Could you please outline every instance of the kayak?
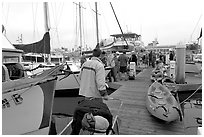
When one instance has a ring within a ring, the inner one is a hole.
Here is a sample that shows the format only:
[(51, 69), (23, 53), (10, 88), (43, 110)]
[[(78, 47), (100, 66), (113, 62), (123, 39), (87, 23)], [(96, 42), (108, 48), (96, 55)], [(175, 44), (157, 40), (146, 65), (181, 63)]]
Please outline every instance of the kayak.
[(156, 81), (149, 87), (146, 98), (146, 106), (148, 111), (154, 116), (160, 119), (168, 122), (173, 121), (178, 119), (180, 115), (180, 120), (182, 119), (181, 114), (182, 114), (179, 108), (179, 105), (177, 101), (173, 95), (171, 93), (169, 89), (165, 86)]
[(163, 72), (162, 71), (157, 69), (158, 70), (153, 70), (150, 78), (152, 82), (159, 81), (161, 81), (163, 78)]

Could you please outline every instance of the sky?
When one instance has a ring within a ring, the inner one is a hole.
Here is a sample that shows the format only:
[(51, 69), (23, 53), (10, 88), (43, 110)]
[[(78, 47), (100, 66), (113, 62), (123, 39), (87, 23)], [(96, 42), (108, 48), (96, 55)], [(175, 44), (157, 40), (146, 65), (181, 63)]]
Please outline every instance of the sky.
[[(124, 32), (133, 32), (141, 35), (145, 46), (157, 38), (159, 45), (175, 45), (179, 43), (185, 43), (196, 40), (199, 36), (203, 21), (202, 0), (112, 0), (112, 4), (123, 31)], [(2, 23), (6, 29), (6, 37), (13, 43), (17, 43), (18, 38), (22, 33), (23, 39), (23, 43), (31, 43), (40, 40), (45, 32), (44, 23), (43, 3), (40, 1), (22, 1), (18, 2), (12, 1), (7, 1), (3, 0), (1, 8)], [(79, 30), (76, 26), (79, 26), (78, 13), (78, 8), (76, 9), (76, 4), (73, 3), (74, 1), (60, 1), (62, 0), (55, 1), (53, 0), (48, 3), (49, 7), (50, 26), (51, 28), (50, 32), (51, 38), (51, 49), (63, 47), (70, 49), (75, 48), (79, 45)], [(95, 18), (95, 1), (82, 0), (81, 3), (84, 8), (82, 8), (82, 46), (94, 48), (96, 44), (96, 25)], [(120, 34), (121, 32), (118, 25), (110, 5), (109, 1), (103, 0), (97, 1), (99, 16), (98, 14), (99, 28), (99, 39), (109, 39), (111, 34)], [(80, 1), (75, 1), (77, 3)]]

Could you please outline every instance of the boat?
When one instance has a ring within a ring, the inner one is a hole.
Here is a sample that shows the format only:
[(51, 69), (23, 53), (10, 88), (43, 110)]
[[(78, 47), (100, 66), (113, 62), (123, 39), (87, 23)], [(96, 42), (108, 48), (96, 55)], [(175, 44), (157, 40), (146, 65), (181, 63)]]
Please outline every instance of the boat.
[[(54, 97), (57, 78), (56, 73), (61, 70), (61, 67), (57, 67), (42, 77), (34, 77), (28, 76), (22, 63), (23, 50), (17, 48), (7, 39), (6, 35), (2, 35), (2, 41), (3, 39), (2, 48), (2, 134), (5, 135), (30, 134), (40, 134), (44, 135), (49, 134), (50, 127), (53, 107)], [(49, 32), (44, 35), (49, 36)]]
[[(5, 135), (29, 134), (35, 134), (48, 135), (50, 127), (51, 122), (52, 110), (53, 106), (55, 89), (57, 77), (51, 74), (43, 77), (39, 77), (33, 78), (26, 77), (14, 80), (10, 80), (8, 70), (3, 64), (2, 69), (2, 75), (3, 79), (2, 84), (2, 134)], [(55, 71), (59, 71), (57, 67)]]
[(149, 87), (146, 98), (146, 107), (147, 109), (151, 114), (152, 115), (158, 118), (167, 122), (175, 121), (176, 120), (180, 117), (181, 119), (182, 115), (180, 109), (179, 110), (179, 105), (177, 101), (173, 95), (171, 93), (168, 88), (167, 88), (163, 85), (156, 81)]
[(108, 40), (104, 40), (100, 43), (104, 46), (101, 46), (101, 49), (105, 51), (116, 51), (121, 52), (125, 51), (129, 52), (134, 51), (139, 51), (145, 48), (142, 45), (142, 43), (140, 39), (141, 39), (141, 35), (135, 34), (137, 33), (128, 32), (127, 33), (119, 34), (115, 34), (109, 35), (113, 37), (113, 40), (110, 42), (105, 42)]
[(159, 81), (161, 82), (164, 76), (162, 71), (159, 69), (154, 69), (152, 72), (151, 76), (150, 77), (150, 78), (152, 82)]
[(164, 77), (162, 80), (162, 85), (166, 86), (170, 91), (173, 95), (176, 94), (178, 88), (174, 80), (175, 79), (173, 79), (169, 77)]

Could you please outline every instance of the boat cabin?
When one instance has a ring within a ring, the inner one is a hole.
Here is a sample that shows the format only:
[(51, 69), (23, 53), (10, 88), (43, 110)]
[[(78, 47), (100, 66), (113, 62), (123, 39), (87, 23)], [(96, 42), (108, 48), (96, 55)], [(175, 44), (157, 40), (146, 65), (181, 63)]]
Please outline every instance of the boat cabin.
[(137, 50), (141, 48), (141, 35), (139, 35), (135, 33), (128, 32), (128, 33), (121, 34), (117, 34), (109, 35), (113, 37), (113, 41), (114, 41), (111, 46), (110, 44), (107, 48), (105, 45), (104, 49), (102, 46), (102, 50), (107, 51), (116, 51), (120, 52), (127, 51), (127, 52), (129, 51), (133, 51)]
[(22, 55), (23, 51), (21, 50), (15, 49), (15, 48), (8, 40), (3, 34), (2, 37), (2, 82), (9, 80), (13, 80), (21, 78), (25, 76), (26, 76), (26, 72), (21, 70), (25, 69), (24, 68), (24, 67), (21, 63), (22, 59)]

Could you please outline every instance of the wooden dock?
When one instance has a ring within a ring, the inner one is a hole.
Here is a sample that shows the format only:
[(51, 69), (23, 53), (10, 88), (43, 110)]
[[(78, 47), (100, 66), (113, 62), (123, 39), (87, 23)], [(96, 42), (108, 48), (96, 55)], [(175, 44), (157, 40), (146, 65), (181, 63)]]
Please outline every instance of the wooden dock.
[[(120, 130), (120, 134), (123, 135), (183, 135), (185, 134), (184, 125), (183, 121), (178, 120), (173, 122), (167, 123), (152, 116), (147, 110), (145, 104), (145, 99), (146, 93), (151, 83), (150, 79), (150, 75), (152, 70), (152, 68), (147, 68), (149, 69), (144, 69), (142, 72), (137, 75), (135, 80), (123, 81), (117, 82), (117, 83), (122, 85), (119, 89), (110, 95), (111, 97), (116, 98), (117, 98), (123, 101), (123, 104), (121, 109), (119, 112), (119, 117), (121, 121)], [(109, 108), (113, 111), (114, 109), (116, 114), (117, 107), (113, 107)]]

